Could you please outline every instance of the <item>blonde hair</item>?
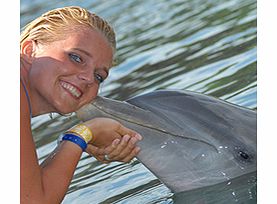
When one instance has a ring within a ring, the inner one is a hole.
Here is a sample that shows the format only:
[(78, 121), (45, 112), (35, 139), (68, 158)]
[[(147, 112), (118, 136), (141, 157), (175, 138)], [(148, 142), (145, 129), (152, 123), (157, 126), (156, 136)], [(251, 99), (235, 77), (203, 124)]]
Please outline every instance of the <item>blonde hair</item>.
[(87, 26), (91, 28), (101, 32), (106, 38), (110, 44), (115, 53), (116, 45), (115, 34), (113, 28), (109, 24), (109, 23), (97, 15), (93, 13), (91, 13), (87, 10), (80, 7), (74, 6), (67, 7), (59, 8), (47, 12), (42, 15), (25, 26), (21, 34), (20, 47), (27, 39), (32, 40), (38, 43), (45, 44), (53, 42), (59, 40), (63, 39), (66, 35), (67, 31), (76, 29), (76, 27), (81, 26)]

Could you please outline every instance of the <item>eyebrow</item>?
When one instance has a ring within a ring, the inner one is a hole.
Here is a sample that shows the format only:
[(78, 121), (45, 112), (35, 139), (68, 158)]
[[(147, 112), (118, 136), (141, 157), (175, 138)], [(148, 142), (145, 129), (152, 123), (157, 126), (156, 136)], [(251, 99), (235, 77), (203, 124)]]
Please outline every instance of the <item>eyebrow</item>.
[(76, 50), (81, 52), (92, 58), (93, 58), (91, 54), (88, 52), (82, 49), (78, 48), (73, 48), (73, 50)]
[[(73, 48), (73, 50), (75, 50), (79, 51), (92, 58), (94, 57), (88, 52), (80, 48)], [(104, 70), (107, 74), (108, 76), (109, 72), (109, 68), (107, 67), (103, 67)]]

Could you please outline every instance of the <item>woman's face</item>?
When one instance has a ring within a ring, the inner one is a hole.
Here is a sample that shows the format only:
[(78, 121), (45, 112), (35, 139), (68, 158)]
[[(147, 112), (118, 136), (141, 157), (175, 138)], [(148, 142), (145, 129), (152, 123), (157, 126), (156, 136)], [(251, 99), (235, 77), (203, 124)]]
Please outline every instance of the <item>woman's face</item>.
[(85, 104), (91, 101), (97, 94), (100, 83), (107, 78), (109, 70), (112, 65), (113, 55), (112, 49), (105, 37), (98, 32), (88, 28), (84, 28), (76, 32), (69, 33), (67, 39), (56, 41), (47, 45), (40, 45), (35, 46), (34, 57), (32, 58), (31, 69), (30, 67), (28, 78), (31, 91), (32, 103), (38, 108), (37, 113), (57, 112), (65, 114), (75, 111)]

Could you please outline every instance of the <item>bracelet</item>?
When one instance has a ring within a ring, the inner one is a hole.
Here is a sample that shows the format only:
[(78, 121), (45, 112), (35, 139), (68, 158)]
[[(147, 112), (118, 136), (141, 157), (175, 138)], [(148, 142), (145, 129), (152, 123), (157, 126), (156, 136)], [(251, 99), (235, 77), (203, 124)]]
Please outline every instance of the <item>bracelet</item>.
[(87, 144), (85, 140), (82, 138), (74, 134), (68, 133), (64, 134), (62, 137), (62, 141), (64, 140), (73, 142), (74, 143), (78, 145), (82, 150), (83, 151), (85, 151), (86, 147), (87, 149)]
[(86, 143), (93, 142), (91, 141), (95, 140), (95, 136), (94, 138), (93, 135), (91, 131), (86, 125), (82, 124), (79, 124), (66, 131), (66, 133), (71, 133), (76, 134), (84, 139)]

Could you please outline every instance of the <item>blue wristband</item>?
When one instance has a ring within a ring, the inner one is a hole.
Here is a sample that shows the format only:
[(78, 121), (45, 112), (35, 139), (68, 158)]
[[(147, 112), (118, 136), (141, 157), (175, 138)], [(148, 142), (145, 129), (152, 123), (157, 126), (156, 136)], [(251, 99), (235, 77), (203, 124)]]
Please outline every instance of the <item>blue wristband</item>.
[(70, 141), (78, 145), (83, 151), (87, 148), (87, 144), (84, 139), (81, 138), (81, 137), (74, 135), (76, 134), (67, 133), (62, 136), (62, 140), (65, 140)]

